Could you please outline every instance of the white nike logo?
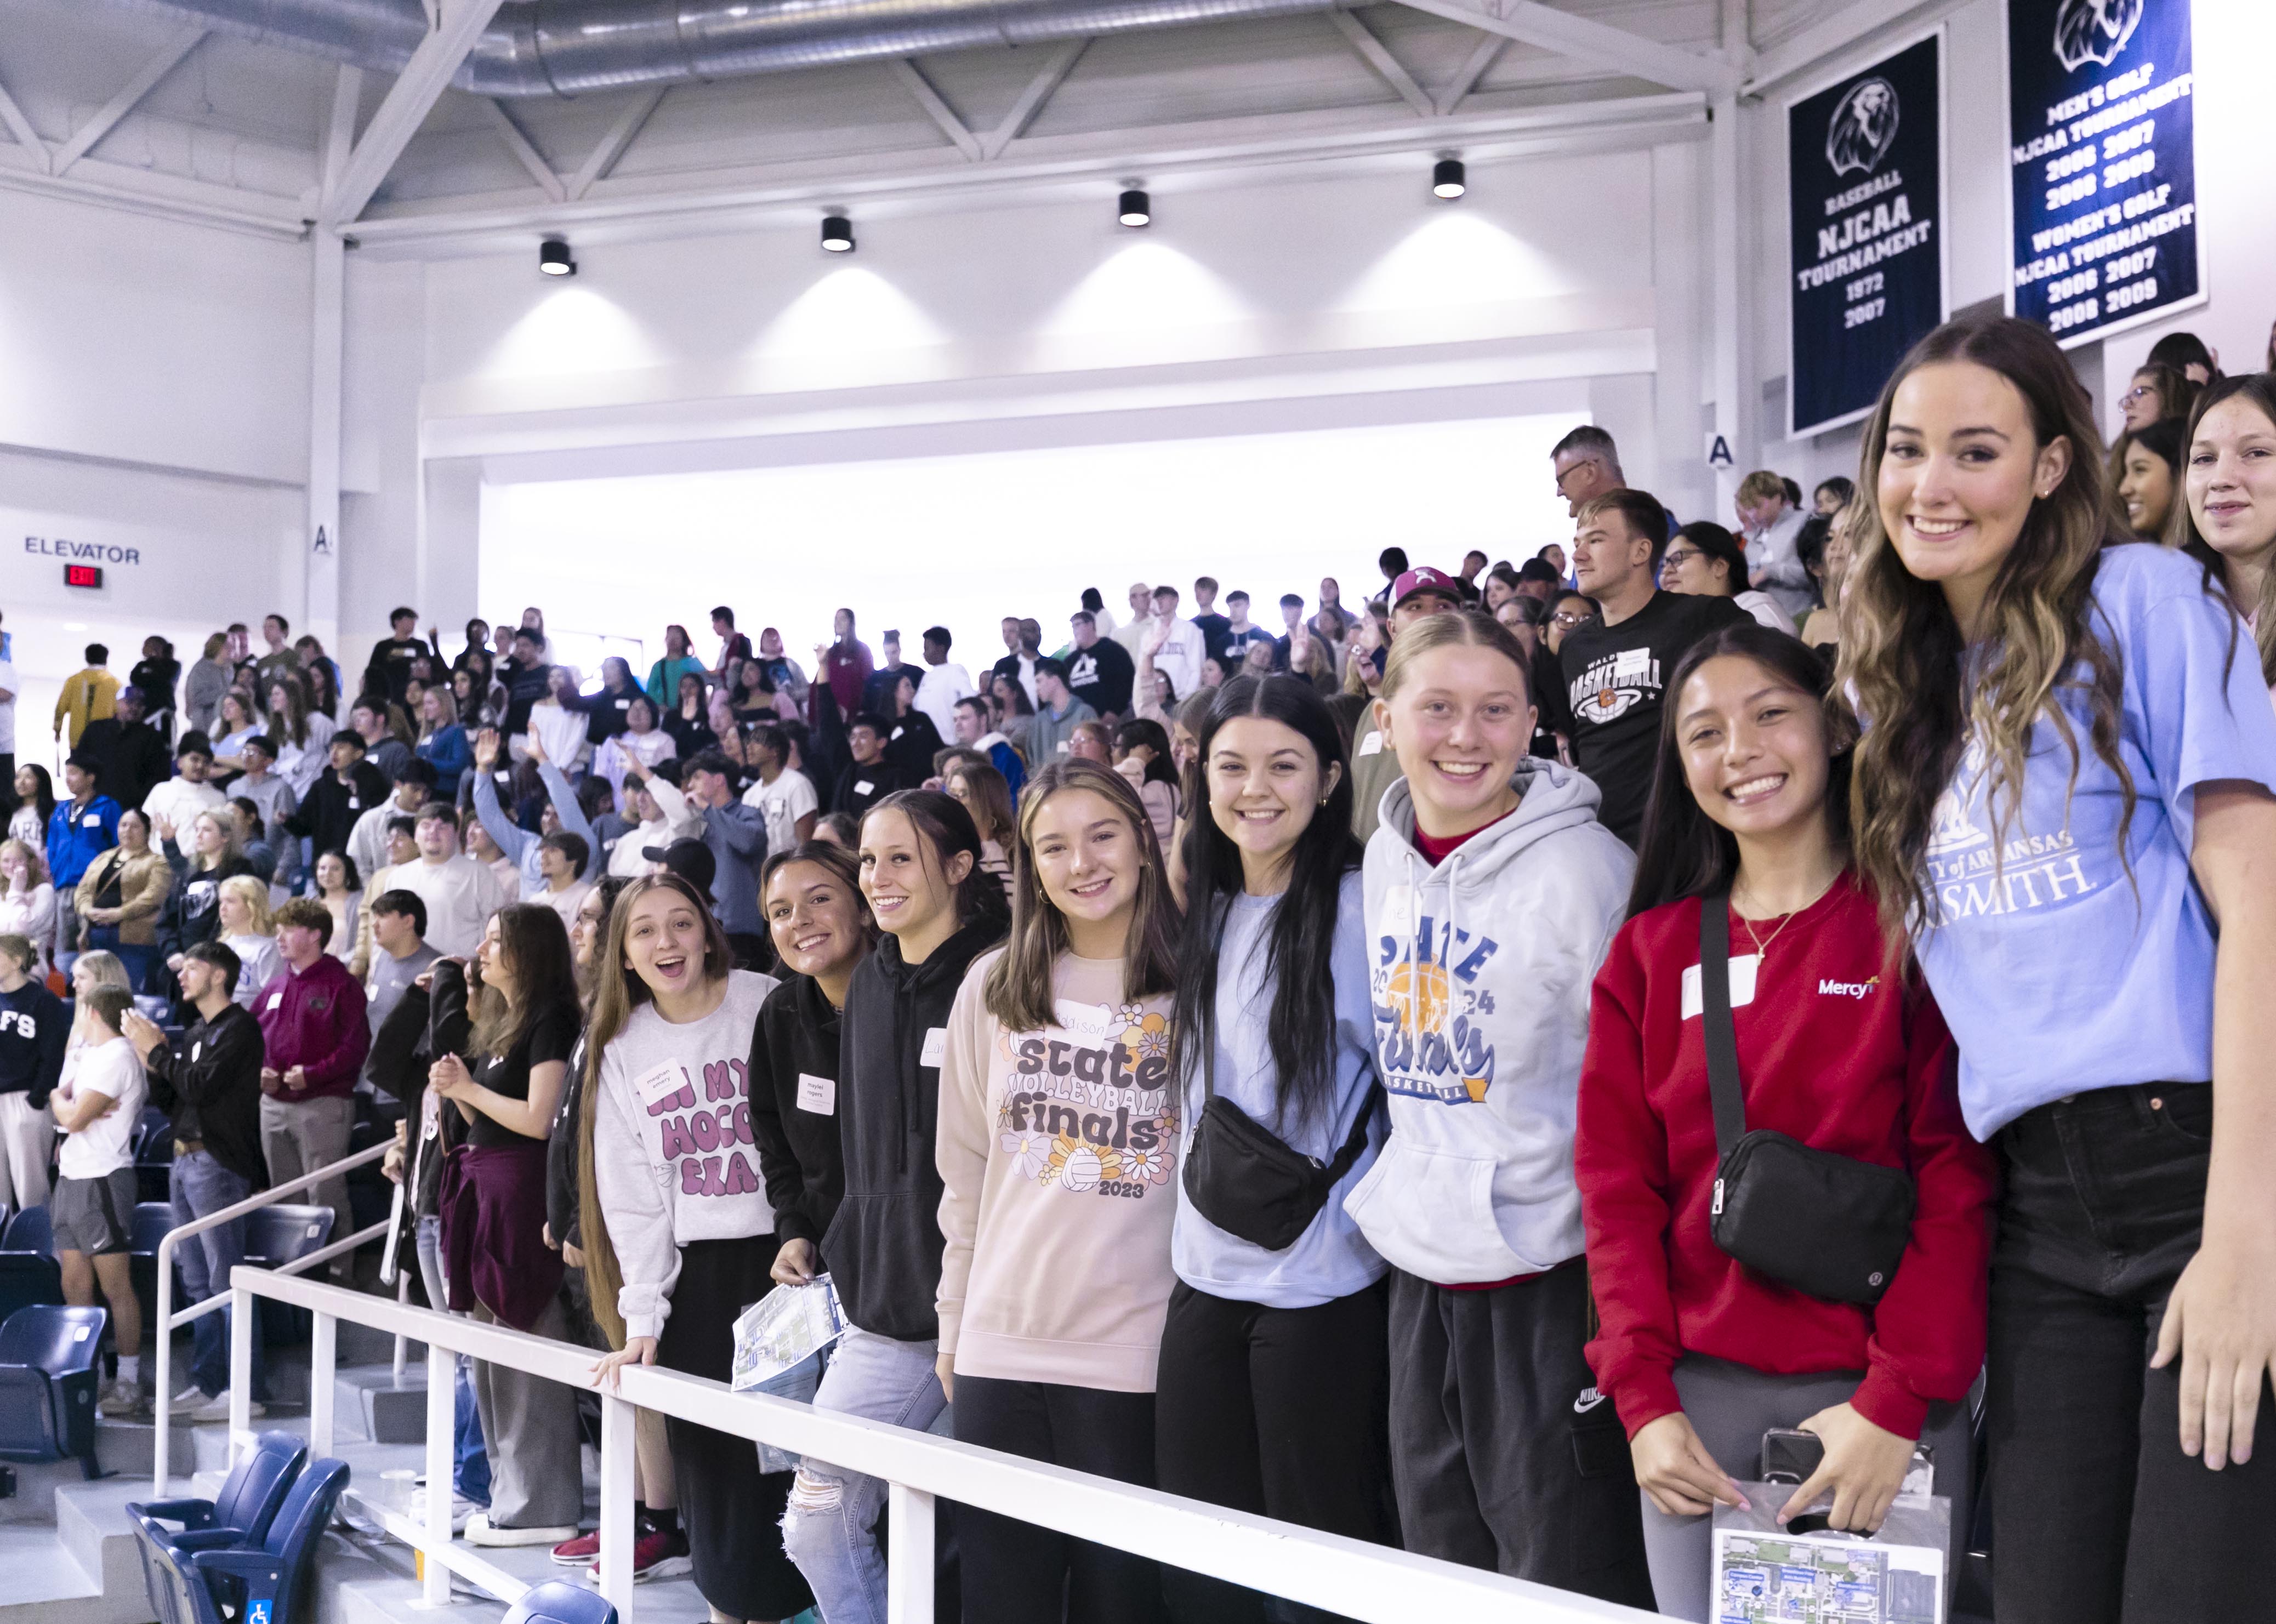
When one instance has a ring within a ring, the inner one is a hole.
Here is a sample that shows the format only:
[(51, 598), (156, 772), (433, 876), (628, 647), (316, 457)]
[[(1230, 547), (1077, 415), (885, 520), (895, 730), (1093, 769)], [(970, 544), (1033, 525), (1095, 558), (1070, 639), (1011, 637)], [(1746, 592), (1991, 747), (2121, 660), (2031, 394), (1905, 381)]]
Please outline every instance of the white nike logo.
[(1577, 1415), (1587, 1414), (1604, 1402), (1606, 1396), (1594, 1385), (1582, 1390), (1574, 1403), (1574, 1412)]

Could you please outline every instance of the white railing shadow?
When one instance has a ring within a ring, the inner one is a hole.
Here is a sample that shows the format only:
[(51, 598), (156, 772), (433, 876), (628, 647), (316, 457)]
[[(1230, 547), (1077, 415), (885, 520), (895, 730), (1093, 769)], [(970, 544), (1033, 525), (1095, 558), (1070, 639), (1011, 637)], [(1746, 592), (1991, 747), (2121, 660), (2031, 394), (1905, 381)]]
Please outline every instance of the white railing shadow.
[[(633, 1408), (644, 1408), (884, 1479), (891, 1485), (889, 1618), (896, 1624), (931, 1624), (934, 1596), (933, 1509), (937, 1499), (968, 1505), (1374, 1624), (1564, 1624), (1656, 1619), (1655, 1614), (871, 1421), (836, 1414), (662, 1369), (633, 1365), (622, 1370), (620, 1392), (602, 1391), (600, 1590), (628, 1623), (633, 1619)], [(573, 1386), (591, 1386), (594, 1350), (244, 1264), (232, 1272), (231, 1453), (249, 1445), (250, 1325), (255, 1296), (307, 1308), (315, 1318), (313, 1386), (330, 1393), (337, 1321), (344, 1319), (427, 1344), (426, 1516), (421, 1523), (363, 1493), (362, 1508), (423, 1557), (423, 1603), (448, 1605), (453, 1573), (510, 1605), (527, 1588), (471, 1547), (451, 1540), (453, 1355), (465, 1355)], [(310, 1418), (311, 1457), (333, 1450), (330, 1399)]]

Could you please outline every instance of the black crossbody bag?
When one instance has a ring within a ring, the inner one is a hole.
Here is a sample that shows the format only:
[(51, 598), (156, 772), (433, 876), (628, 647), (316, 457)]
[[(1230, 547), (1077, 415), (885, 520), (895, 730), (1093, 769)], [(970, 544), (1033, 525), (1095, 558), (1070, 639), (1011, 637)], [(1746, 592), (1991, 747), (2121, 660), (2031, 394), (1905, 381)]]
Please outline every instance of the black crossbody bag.
[(1710, 1232), (1718, 1247), (1747, 1267), (1815, 1297), (1869, 1307), (1878, 1301), (1893, 1279), (1908, 1243), (1916, 1200), (1914, 1182), (1907, 1172), (1817, 1150), (1773, 1130), (1747, 1130), (1730, 998), (1727, 892), (1702, 899), (1700, 934), (1703, 1028), (1718, 1154)]
[(1223, 1096), (1210, 1096), (1197, 1122), (1183, 1173), (1184, 1189), (1198, 1212), (1213, 1225), (1237, 1238), (1269, 1250), (1282, 1251), (1299, 1240), (1364, 1150), (1383, 1090), (1374, 1085), (1344, 1145), (1327, 1165), (1297, 1151)]

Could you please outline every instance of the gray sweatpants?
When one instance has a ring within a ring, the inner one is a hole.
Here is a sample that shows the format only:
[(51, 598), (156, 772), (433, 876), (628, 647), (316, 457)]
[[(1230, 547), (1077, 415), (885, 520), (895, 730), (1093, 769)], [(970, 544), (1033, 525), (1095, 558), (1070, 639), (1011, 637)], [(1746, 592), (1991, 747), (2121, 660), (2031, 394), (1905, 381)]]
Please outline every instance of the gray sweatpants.
[[(568, 1386), (486, 1361), (473, 1360), (470, 1370), (491, 1474), (490, 1522), (497, 1528), (576, 1527), (584, 1506), (576, 1393)], [(527, 1331), (532, 1334), (568, 1343), (577, 1340), (564, 1299), (558, 1293)], [(470, 1317), (481, 1324), (502, 1323), (478, 1301)]]
[[(1703, 1445), (1728, 1476), (1746, 1482), (1758, 1478), (1762, 1436), (1768, 1429), (1792, 1428), (1820, 1411), (1852, 1399), (1863, 1372), (1781, 1376), (1701, 1355), (1689, 1355), (1678, 1362), (1673, 1375), (1682, 1408)], [(1647, 1559), (1659, 1614), (1703, 1624), (1711, 1619), (1711, 1515), (1669, 1516), (1640, 1491)], [(1967, 1405), (1932, 1406), (1923, 1438), (1934, 1453), (1934, 1493), (1953, 1499), (1952, 1548), (1946, 1555), (1947, 1597), (1966, 1539), (1972, 1507), (1972, 1448)]]
[[(354, 1103), (351, 1095), (300, 1097), (262, 1096), (259, 1117), (262, 1151), (272, 1183), (284, 1183), (344, 1158), (348, 1154), (354, 1119)], [(354, 1229), (345, 1177), (336, 1177), (292, 1195), (294, 1203), (330, 1206), (336, 1217), (327, 1244), (345, 1239)], [(345, 1278), (351, 1272), (352, 1255), (343, 1255), (330, 1265), (332, 1273)]]
[(57, 1129), (48, 1107), (33, 1107), (27, 1091), (0, 1094), (0, 1203), (12, 1210), (47, 1203), (50, 1195), (48, 1170)]

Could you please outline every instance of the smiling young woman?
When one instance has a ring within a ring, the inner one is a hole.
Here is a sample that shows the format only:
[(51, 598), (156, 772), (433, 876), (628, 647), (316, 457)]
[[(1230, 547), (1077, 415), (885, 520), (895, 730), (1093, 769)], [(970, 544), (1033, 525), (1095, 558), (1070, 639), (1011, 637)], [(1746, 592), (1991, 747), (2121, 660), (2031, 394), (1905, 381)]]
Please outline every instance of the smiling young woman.
[(1971, 1131), (1997, 1149), (2006, 1177), (1992, 1282), (1988, 1408), (1998, 1548), (1995, 1605), (2003, 1620), (2189, 1620), (2254, 1611), (2276, 1584), (2276, 1466), (2254, 1455), (2255, 1428), (2273, 1426), (2265, 1375), (2276, 1355), (2276, 1185), (2262, 1175), (2276, 1126), (2276, 726), (2248, 636), (2201, 564), (2154, 545), (2119, 544), (2089, 401), (2063, 353), (2042, 329), (1997, 317), (1948, 323), (1919, 344), (1888, 382), (1864, 436), (1860, 518), (1838, 675), (1868, 728), (1857, 750), (1851, 794), (1855, 861), (1892, 931), (1905, 925), (1961, 1050), (1960, 1096)]
[[(1847, 871), (1847, 722), (1827, 714), (1823, 665), (1801, 642), (1764, 627), (1731, 627), (1694, 648), (1670, 679), (1653, 799), (1628, 914), (1595, 983), (1574, 1154), (1599, 1329), (1588, 1356), (1629, 1436), (1658, 1604), (1665, 1616), (1711, 1618), (1709, 1515), (1715, 1502), (1737, 1506), (1766, 1429), (1800, 1427), (1825, 1440), (1824, 1465), (1780, 1512), (1796, 1514), (1830, 1491), (1834, 1527), (1877, 1530), (1923, 1437), (1934, 1449), (1937, 1491), (1953, 1498), (1955, 1538), (1969, 1527), (1969, 1419), (1962, 1400), (1982, 1365), (1993, 1180), (1991, 1156), (1968, 1135), (1951, 1080), (1952, 1043), (1932, 998), (1885, 943), (1873, 902)], [(1887, 1294), (1873, 1309), (1810, 1297), (1754, 1272), (1717, 1246), (1710, 1226), (1720, 1163), (1699, 992), (1702, 909), (1729, 910), (1733, 1016), (1748, 1129), (1770, 1128), (1828, 1153), (1914, 1172), (1918, 1188), (1909, 1245)]]
[[(622, 1364), (647, 1362), (723, 1382), (732, 1376), (734, 1319), (772, 1288), (776, 1221), (754, 1163), (747, 1107), (747, 1056), (759, 1010), (774, 978), (734, 968), (732, 949), (706, 898), (679, 875), (665, 872), (629, 883), (611, 914), (589, 1030), (580, 1163), (582, 1246), (595, 1317), (618, 1350), (600, 1361), (596, 1377), (611, 1383)], [(716, 1622), (785, 1620), (811, 1605), (813, 1596), (778, 1540), (765, 1537), (783, 1518), (793, 1475), (762, 1474), (750, 1443), (672, 1417), (666, 1423), (680, 1515), (697, 1585)]]
[(2263, 374), (2221, 379), (2204, 392), (2189, 427), (2180, 545), (2218, 575), (2255, 636), (2262, 671), (2276, 696), (2276, 377)]
[(1536, 719), (1524, 653), (1506, 628), (1476, 611), (1449, 611), (1404, 627), (1392, 649), (1375, 717), (1403, 776), (1389, 788), (1363, 862), (1373, 1017), (1392, 1130), (1379, 1159), (1345, 1203), (1369, 1243), (1390, 1264), (1390, 1438), (1401, 1531), (1407, 1549), (1635, 1605), (1650, 1604), (1637, 1507), (1612, 1407), (1598, 1403), (1582, 1350), (1589, 1312), (1578, 1194), (1571, 1170), (1572, 1127), (1586, 1036), (1589, 983), (1620, 922), (1635, 867), (1630, 851), (1598, 818), (1599, 790), (1584, 774), (1528, 754)]
[[(1002, 938), (1005, 912), (1003, 887), (980, 867), (981, 837), (963, 805), (943, 791), (891, 793), (869, 809), (859, 828), (856, 896), (843, 894), (845, 869), (827, 846), (801, 846), (788, 867), (772, 870), (766, 897), (771, 928), (788, 962), (817, 983), (816, 1004), (831, 1001), (827, 983), (845, 974), (838, 1058), (795, 1080), (801, 1103), (784, 1114), (785, 1133), (803, 1118), (834, 1115), (843, 1194), (820, 1241), (849, 1324), (814, 1400), (818, 1408), (917, 1429), (929, 1427), (948, 1402), (937, 1373), (943, 1186), (935, 1150), (950, 1010), (974, 959)], [(884, 1481), (810, 1459), (800, 1468), (783, 1528), (785, 1544), (831, 1620), (884, 1620), (888, 1574), (874, 1527), (887, 1498)], [(883, 935), (849, 969), (844, 959), (862, 927), (861, 905)], [(780, 1096), (788, 1057), (770, 1066)], [(778, 1276), (800, 1257), (778, 1258)]]
[[(1143, 1486), (1155, 1480), (1155, 1393), (1162, 1322), (1174, 1281), (1169, 1256), (1181, 1108), (1170, 1066), (1175, 915), (1150, 820), (1125, 777), (1094, 762), (1060, 758), (1031, 778), (1020, 801), (1013, 933), (1003, 951), (974, 962), (948, 1018), (939, 1097), (940, 1377), (952, 1390), (956, 1438)], [(1149, 1624), (1163, 1616), (1155, 1563), (968, 1507), (959, 1514), (964, 1616), (997, 1624)]]

